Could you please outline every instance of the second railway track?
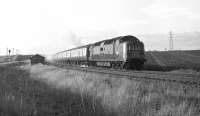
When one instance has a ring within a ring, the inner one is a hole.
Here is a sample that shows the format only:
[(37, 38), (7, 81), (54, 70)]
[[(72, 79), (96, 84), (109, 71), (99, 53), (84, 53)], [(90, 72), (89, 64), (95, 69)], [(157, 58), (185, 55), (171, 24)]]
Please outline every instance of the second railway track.
[(199, 74), (195, 74), (179, 73), (166, 72), (152, 71), (139, 71), (125, 70), (104, 68), (94, 67), (85, 67), (83, 68), (79, 66), (73, 66), (57, 64), (52, 64), (59, 67), (72, 70), (77, 70), (87, 72), (98, 73), (111, 75), (115, 78), (120, 78), (137, 79), (142, 79), (151, 80), (164, 81), (176, 83), (179, 83), (188, 85), (192, 85), (198, 87), (200, 87), (200, 76)]

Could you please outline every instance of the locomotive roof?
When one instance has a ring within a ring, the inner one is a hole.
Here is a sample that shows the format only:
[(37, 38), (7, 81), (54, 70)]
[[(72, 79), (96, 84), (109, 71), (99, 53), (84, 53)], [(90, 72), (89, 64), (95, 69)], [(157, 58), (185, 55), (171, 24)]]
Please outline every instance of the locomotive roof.
[(105, 45), (106, 44), (109, 44), (116, 40), (119, 40), (120, 42), (120, 43), (125, 41), (132, 40), (138, 41), (140, 40), (135, 37), (131, 35), (126, 35), (128, 36), (121, 36), (110, 39), (103, 40), (95, 43), (92, 45), (100, 45), (103, 41)]
[(127, 36), (121, 36), (110, 39), (108, 39), (96, 42), (95, 43), (82, 46), (70, 49), (66, 50), (56, 53), (56, 54), (64, 52), (75, 49), (84, 48), (89, 47), (87, 46), (93, 45), (97, 46), (101, 44), (103, 41), (105, 45), (106, 44), (109, 44), (116, 40), (119, 40), (120, 43), (123, 42), (130, 40), (131, 40), (139, 41), (140, 40), (135, 37), (136, 36), (129, 35), (125, 35)]

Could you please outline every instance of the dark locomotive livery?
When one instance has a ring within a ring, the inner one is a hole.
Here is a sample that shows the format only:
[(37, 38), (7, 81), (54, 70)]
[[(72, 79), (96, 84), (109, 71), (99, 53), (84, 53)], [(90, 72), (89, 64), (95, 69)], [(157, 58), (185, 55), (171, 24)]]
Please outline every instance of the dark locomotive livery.
[(92, 66), (112, 67), (115, 68), (136, 69), (142, 69), (143, 66), (145, 61), (144, 50), (144, 44), (140, 40), (133, 36), (127, 35), (129, 36), (122, 36), (110, 39), (97, 42), (96, 43), (83, 46), (63, 51), (55, 54), (54, 59), (57, 63), (73, 64), (77, 65)]

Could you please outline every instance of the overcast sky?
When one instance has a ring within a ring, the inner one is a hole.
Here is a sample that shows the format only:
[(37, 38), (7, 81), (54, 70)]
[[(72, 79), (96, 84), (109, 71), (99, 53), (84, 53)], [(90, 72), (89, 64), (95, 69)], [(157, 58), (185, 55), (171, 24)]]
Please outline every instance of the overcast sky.
[[(153, 33), (168, 33), (170, 29), (177, 33), (187, 32), (200, 31), (200, 14), (199, 0), (0, 0), (0, 54), (5, 54), (6, 47), (19, 49), (21, 53), (34, 53), (51, 54), (57, 52), (57, 51), (66, 49), (80, 45), (89, 43), (104, 39), (121, 35), (139, 35)], [(146, 41), (146, 37), (142, 40)], [(148, 45), (147, 49), (151, 47)]]

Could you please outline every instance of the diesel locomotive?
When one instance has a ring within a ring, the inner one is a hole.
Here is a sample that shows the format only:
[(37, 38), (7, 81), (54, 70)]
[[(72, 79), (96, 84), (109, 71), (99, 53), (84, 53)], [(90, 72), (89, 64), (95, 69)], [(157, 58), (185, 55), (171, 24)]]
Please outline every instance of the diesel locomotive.
[(131, 69), (135, 69), (139, 70), (142, 69), (145, 61), (144, 48), (144, 43), (142, 42), (137, 38), (133, 36), (129, 35), (125, 36), (122, 36), (97, 42), (92, 44), (87, 45), (71, 49), (59, 52), (54, 55), (54, 61), (57, 63), (69, 64), (74, 65), (95, 66), (106, 67), (118, 68)]

